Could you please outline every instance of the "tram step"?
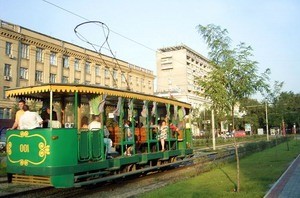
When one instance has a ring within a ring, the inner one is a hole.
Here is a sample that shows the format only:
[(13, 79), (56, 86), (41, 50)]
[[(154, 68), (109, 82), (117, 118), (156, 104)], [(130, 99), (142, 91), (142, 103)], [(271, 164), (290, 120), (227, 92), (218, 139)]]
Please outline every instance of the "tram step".
[(148, 161), (142, 161), (136, 164), (140, 165), (144, 165), (148, 163)]
[(81, 175), (74, 176), (74, 178), (75, 180), (89, 177), (96, 176), (104, 175), (110, 173), (107, 171), (98, 171), (100, 172), (90, 173), (89, 173)]
[(110, 171), (119, 170), (121, 168), (118, 166), (116, 166), (114, 167), (109, 168), (106, 170)]
[(159, 159), (161, 161), (169, 160), (169, 157), (167, 157)]

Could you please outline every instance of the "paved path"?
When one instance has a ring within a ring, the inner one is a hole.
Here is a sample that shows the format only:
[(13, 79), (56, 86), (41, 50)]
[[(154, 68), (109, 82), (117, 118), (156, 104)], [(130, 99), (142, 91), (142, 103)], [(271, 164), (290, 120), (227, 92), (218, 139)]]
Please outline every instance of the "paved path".
[(273, 186), (265, 196), (265, 198), (300, 198), (300, 155), (298, 155), (298, 156), (279, 179)]

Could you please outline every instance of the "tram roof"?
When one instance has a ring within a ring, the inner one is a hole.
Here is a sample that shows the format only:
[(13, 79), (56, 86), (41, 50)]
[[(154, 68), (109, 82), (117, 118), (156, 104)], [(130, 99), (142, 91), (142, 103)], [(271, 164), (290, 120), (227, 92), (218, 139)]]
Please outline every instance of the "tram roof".
[(152, 101), (162, 103), (166, 103), (174, 105), (181, 106), (187, 108), (191, 108), (191, 105), (187, 103), (172, 99), (160, 97), (152, 95), (141, 93), (125, 90), (106, 87), (100, 86), (85, 85), (75, 84), (64, 84), (56, 83), (54, 84), (46, 84), (34, 86), (23, 87), (17, 88), (13, 88), (6, 90), (6, 97), (24, 98), (39, 99), (49, 98), (49, 95), (44, 93), (54, 92), (52, 93), (62, 93), (67, 95), (71, 93), (76, 93), (74, 92), (85, 94), (105, 94), (113, 96), (129, 98)]

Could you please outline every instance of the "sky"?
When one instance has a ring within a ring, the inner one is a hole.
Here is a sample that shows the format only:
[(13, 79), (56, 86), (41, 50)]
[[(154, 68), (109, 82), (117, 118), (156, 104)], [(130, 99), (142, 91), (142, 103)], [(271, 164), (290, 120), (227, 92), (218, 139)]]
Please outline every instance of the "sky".
[(271, 69), (270, 84), (274, 85), (274, 81), (285, 82), (282, 91), (291, 91), (295, 93), (300, 93), (300, 15), (300, 0), (245, 0), (241, 1), (231, 0), (213, 0), (209, 1), (199, 0), (121, 0), (86, 0), (82, 1), (76, 0), (28, 0), (24, 1), (18, 0), (0, 0), (0, 19), (77, 45), (91, 49), (91, 47), (76, 36), (74, 29), (77, 25), (88, 20), (99, 21), (109, 28), (108, 44), (104, 42), (108, 31), (103, 29), (101, 25), (88, 24), (77, 28), (78, 32), (91, 42), (97, 44), (96, 50), (100, 50), (100, 46), (104, 43), (100, 52), (112, 56), (108, 49), (110, 48), (115, 57), (135, 65), (152, 70), (156, 75), (156, 51), (160, 48), (184, 44), (208, 58), (208, 48), (197, 29), (198, 25), (214, 24), (228, 30), (229, 36), (235, 46), (242, 41), (253, 48), (254, 60), (258, 62), (258, 73), (264, 72), (267, 68)]

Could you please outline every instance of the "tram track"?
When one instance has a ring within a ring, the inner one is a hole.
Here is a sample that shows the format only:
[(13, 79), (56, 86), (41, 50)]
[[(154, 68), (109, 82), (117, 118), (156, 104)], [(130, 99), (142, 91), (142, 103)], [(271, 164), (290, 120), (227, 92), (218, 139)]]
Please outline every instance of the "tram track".
[[(120, 178), (111, 182), (104, 182), (97, 184), (76, 188), (59, 189), (51, 187), (32, 186), (33, 189), (21, 190), (15, 192), (10, 192), (0, 193), (0, 197), (72, 197), (77, 196), (90, 197), (94, 194), (98, 195), (94, 197), (102, 196), (100, 197), (111, 197), (112, 195), (115, 197), (122, 195), (121, 197), (126, 197), (133, 196), (137, 193), (138, 194), (161, 187), (168, 184), (168, 183), (177, 181), (179, 178), (191, 176), (205, 171), (205, 166), (212, 161), (215, 163), (220, 160), (225, 160), (234, 156), (234, 152), (230, 152), (225, 155), (221, 155), (217, 152), (204, 152), (203, 149), (195, 149), (193, 157), (182, 161), (178, 161), (178, 163), (171, 166), (165, 172), (167, 166), (163, 166), (159, 169), (155, 171), (147, 172), (147, 174), (132, 176), (124, 178)], [(3, 185), (10, 185), (10, 190), (21, 184), (6, 184), (7, 180), (2, 180), (0, 183), (0, 191)], [(126, 190), (134, 188), (132, 186), (139, 186), (138, 192), (131, 192), (133, 190)]]

